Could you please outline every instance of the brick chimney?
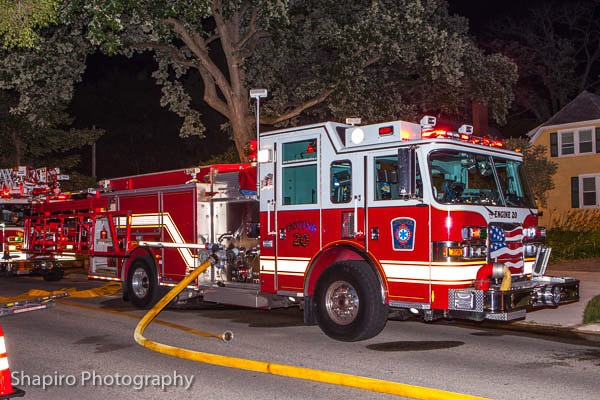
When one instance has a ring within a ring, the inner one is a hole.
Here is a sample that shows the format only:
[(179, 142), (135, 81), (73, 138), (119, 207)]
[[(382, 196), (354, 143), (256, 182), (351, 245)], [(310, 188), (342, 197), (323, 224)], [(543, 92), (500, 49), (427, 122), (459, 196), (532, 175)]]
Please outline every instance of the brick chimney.
[(482, 137), (488, 135), (488, 109), (486, 104), (478, 103), (480, 102), (472, 101), (472, 121), (474, 131), (474, 135)]

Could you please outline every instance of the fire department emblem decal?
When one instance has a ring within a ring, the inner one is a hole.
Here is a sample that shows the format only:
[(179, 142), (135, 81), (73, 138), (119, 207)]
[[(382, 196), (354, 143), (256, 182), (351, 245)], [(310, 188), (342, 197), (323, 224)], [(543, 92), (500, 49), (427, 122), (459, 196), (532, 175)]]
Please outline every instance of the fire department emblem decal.
[(392, 242), (394, 250), (400, 251), (407, 250), (413, 250), (414, 244), (414, 240), (415, 230), (416, 224), (414, 219), (410, 218), (397, 218), (391, 221)]

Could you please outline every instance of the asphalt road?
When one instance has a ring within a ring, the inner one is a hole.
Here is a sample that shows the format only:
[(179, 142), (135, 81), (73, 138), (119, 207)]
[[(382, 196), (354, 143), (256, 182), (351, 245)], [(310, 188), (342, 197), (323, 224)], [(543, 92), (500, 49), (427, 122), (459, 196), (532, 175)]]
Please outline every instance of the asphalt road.
[[(444, 321), (429, 324), (417, 321), (389, 321), (383, 332), (371, 340), (355, 343), (336, 342), (328, 338), (315, 326), (303, 326), (299, 309), (264, 311), (215, 306), (196, 306), (185, 310), (166, 310), (157, 318), (216, 334), (230, 328), (235, 334), (234, 341), (226, 343), (155, 324), (149, 326), (144, 335), (158, 342), (206, 352), (351, 374), (497, 399), (597, 399), (599, 390), (600, 344)], [(139, 346), (133, 339), (133, 332), (138, 320), (120, 315), (59, 304), (54, 308), (1, 318), (12, 375), (20, 380), (20, 387), (27, 392), (26, 399), (138, 399), (189, 398), (210, 399), (373, 399), (398, 397), (320, 383), (208, 365), (158, 354)], [(96, 283), (47, 282), (21, 277), (13, 279), (0, 278), (0, 296), (12, 296), (33, 288), (52, 289), (75, 286), (82, 288), (100, 285)], [(68, 300), (68, 301), (143, 315), (118, 297)], [(178, 385), (161, 388), (159, 378), (165, 383), (178, 376)], [(47, 380), (51, 385), (44, 390), (35, 378)], [(138, 388), (142, 379), (146, 379), (146, 387)], [(62, 385), (57, 385), (62, 375)]]

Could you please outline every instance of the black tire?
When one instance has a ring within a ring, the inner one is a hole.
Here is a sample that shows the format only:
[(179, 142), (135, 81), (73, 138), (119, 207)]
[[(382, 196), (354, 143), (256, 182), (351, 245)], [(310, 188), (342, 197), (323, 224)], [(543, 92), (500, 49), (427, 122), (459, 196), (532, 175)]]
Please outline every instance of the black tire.
[(43, 279), (46, 281), (58, 281), (62, 279), (64, 275), (64, 270), (62, 267), (58, 266), (54, 266), (53, 268), (43, 273)]
[(129, 302), (130, 298), (129, 297), (128, 287), (127, 282), (123, 282), (122, 285), (122, 297), (123, 301), (128, 302)]
[(127, 273), (127, 278), (126, 285), (127, 295), (132, 304), (139, 308), (148, 308), (154, 305), (161, 297), (161, 291), (159, 287), (153, 260), (148, 256), (142, 256), (135, 259), (131, 264)]
[(382, 302), (380, 284), (375, 272), (367, 263), (356, 261), (347, 261), (333, 264), (320, 276), (315, 289), (314, 298), (316, 317), (318, 325), (325, 334), (334, 339), (347, 342), (364, 340), (372, 338), (381, 332), (386, 324), (388, 316), (388, 306)]

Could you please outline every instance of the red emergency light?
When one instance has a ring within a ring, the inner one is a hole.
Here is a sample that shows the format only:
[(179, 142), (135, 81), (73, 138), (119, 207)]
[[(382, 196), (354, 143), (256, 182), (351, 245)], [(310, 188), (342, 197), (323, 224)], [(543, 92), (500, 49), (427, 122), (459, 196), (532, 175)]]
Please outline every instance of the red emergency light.
[(424, 139), (428, 138), (445, 137), (447, 136), (447, 131), (445, 130), (427, 130), (422, 132), (422, 138)]
[(393, 134), (393, 126), (387, 126), (383, 127), (380, 127), (379, 130), (379, 134), (380, 136), (389, 135)]

